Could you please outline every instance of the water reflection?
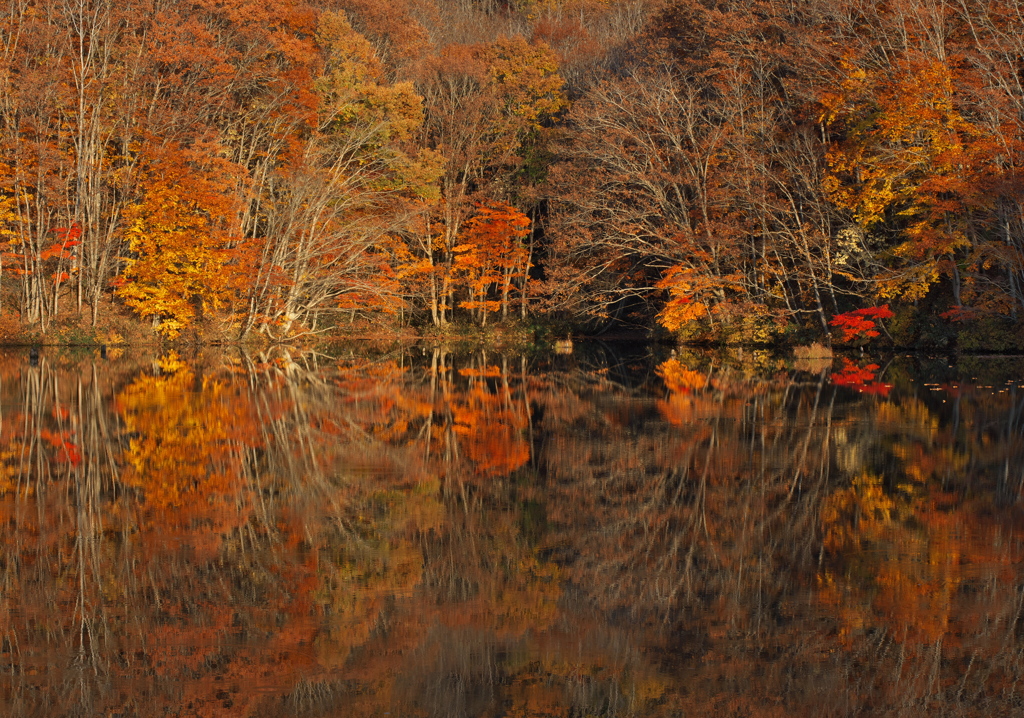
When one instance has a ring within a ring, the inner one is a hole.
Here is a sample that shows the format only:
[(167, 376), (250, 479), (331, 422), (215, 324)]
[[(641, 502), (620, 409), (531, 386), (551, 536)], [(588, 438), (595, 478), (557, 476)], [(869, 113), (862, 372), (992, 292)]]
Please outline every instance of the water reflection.
[(266, 354), (61, 359), (0, 355), (0, 702), (5, 715), (360, 716), (572, 716), (998, 714), (1020, 707), (1022, 671), (1024, 389), (1020, 361), (897, 359), (790, 364), (761, 354), (738, 359), (684, 354), (659, 360), (598, 346), (571, 356), (534, 357), (416, 351), (382, 356)]

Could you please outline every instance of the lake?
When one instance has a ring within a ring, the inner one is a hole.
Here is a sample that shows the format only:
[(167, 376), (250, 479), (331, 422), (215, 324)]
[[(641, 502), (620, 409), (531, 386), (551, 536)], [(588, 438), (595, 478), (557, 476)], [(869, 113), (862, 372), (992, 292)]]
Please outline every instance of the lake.
[(207, 351), (154, 356), (113, 348), (106, 354), (11, 351), (0, 355), (0, 711), (4, 716), (674, 716), (992, 716), (1024, 711), (1024, 358), (894, 356), (790, 360), (763, 353), (706, 354), (594, 343), (566, 355), (459, 353), (417, 348), (370, 355), (341, 347), (322, 353)]

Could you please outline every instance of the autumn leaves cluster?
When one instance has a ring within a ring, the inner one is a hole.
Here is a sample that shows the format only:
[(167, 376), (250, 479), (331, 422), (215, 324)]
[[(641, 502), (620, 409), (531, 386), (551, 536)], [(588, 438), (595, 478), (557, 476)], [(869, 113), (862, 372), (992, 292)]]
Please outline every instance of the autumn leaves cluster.
[[(63, 312), (91, 313), (93, 323), (112, 297), (171, 337), (206, 317), (227, 317), (241, 335), (258, 330), (277, 336), (301, 333), (358, 313), (424, 313), (439, 324), (459, 309), (478, 316), (525, 311), (521, 300), (530, 260), (526, 241), (531, 221), (501, 193), (480, 193), (485, 182), (501, 182), (520, 169), (523, 147), (565, 103), (555, 55), (546, 45), (496, 31), (485, 41), (432, 43), (410, 7), (391, 8), (387, 17), (374, 17), (375, 7), (330, 8), (285, 0), (266, 3), (13, 3), (0, 22), (2, 105), (0, 112), (0, 230), (3, 234), (0, 280), (2, 308), (44, 328)], [(383, 28), (363, 35), (349, 20), (367, 14)], [(421, 7), (417, 12), (439, 29), (451, 18)]]
[[(905, 344), (948, 341), (966, 318), (1008, 328), (1024, 306), (1020, 185), (1022, 94), (1017, 82), (1021, 32), (1020, 3), (961, 0), (891, 0), (879, 3), (805, 1), (800, 3), (675, 1), (648, 22), (642, 58), (630, 54), (627, 66), (588, 87), (569, 113), (560, 163), (553, 168), (557, 199), (550, 232), (563, 263), (556, 271), (580, 274), (591, 267), (586, 287), (607, 306), (648, 298), (652, 285), (667, 290), (657, 310), (668, 327), (689, 337), (768, 338), (802, 327), (839, 340), (831, 318), (858, 309), (888, 305), (895, 314), (893, 340)], [(942, 314), (951, 322), (940, 327), (933, 319)]]
[(15, 3), (0, 21), (0, 306), (27, 324), (43, 326), (70, 312), (96, 320), (114, 300), (172, 336), (208, 317), (224, 318), (237, 334), (297, 335), (370, 315), (437, 324), (549, 313), (562, 318), (615, 317), (660, 324), (688, 339), (765, 342), (803, 333), (835, 338), (833, 318), (863, 308), (890, 306), (896, 343), (947, 342), (967, 319), (1009, 328), (1024, 305), (1024, 216), (1020, 178), (1024, 91), (1017, 81), (1023, 21), (1017, 1), (939, 0), (748, 2), (567, 0), (521, 1), (359, 0), (83, 3)]

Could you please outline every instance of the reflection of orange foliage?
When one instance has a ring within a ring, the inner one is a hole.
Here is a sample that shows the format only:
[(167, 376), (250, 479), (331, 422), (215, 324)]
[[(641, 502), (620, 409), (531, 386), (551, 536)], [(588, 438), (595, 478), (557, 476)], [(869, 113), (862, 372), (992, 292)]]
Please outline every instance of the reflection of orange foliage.
[(836, 493), (825, 502), (822, 511), (826, 549), (838, 553), (847, 553), (867, 563), (855, 573), (871, 575), (875, 590), (865, 594), (856, 584), (840, 589), (842, 581), (828, 571), (823, 575), (820, 599), (829, 604), (842, 606), (843, 636), (848, 643), (859, 629), (882, 618), (902, 637), (927, 645), (948, 631), (953, 596), (961, 580), (958, 520), (949, 515), (929, 510), (928, 501), (910, 501), (892, 495), (884, 489), (880, 477), (864, 474), (849, 488)]
[(674, 392), (687, 392), (702, 389), (707, 385), (707, 377), (702, 373), (685, 367), (675, 358), (671, 358), (660, 364), (656, 372), (663, 380), (668, 388)]
[(693, 398), (687, 394), (678, 392), (673, 392), (669, 398), (658, 402), (659, 411), (663, 418), (670, 423), (676, 426), (681, 426), (692, 421), (693, 415)]
[(61, 462), (66, 462), (76, 466), (80, 463), (81, 457), (77, 445), (70, 441), (70, 432), (55, 433), (44, 428), (39, 431), (40, 438), (47, 442), (57, 449), (57, 460)]
[[(967, 613), (957, 604), (963, 601), (960, 588), (971, 579), (970, 564), (996, 566), (1009, 562), (1008, 545), (997, 525), (979, 531), (977, 519), (959, 499), (927, 484), (937, 464), (919, 451), (898, 445), (895, 452), (907, 461), (906, 474), (910, 483), (887, 489), (879, 476), (864, 474), (823, 502), (821, 516), (825, 549), (837, 556), (844, 556), (847, 564), (845, 577), (827, 569), (819, 575), (818, 600), (835, 609), (841, 622), (840, 634), (845, 645), (851, 645), (857, 634), (873, 625), (885, 624), (899, 639), (912, 645), (930, 645), (941, 638), (945, 644), (955, 646), (964, 630), (953, 625), (964, 622)], [(955, 467), (958, 462), (954, 455), (932, 457)]]
[[(658, 400), (657, 405), (660, 414), (666, 421), (675, 426), (680, 427), (697, 423), (702, 423), (718, 415), (729, 412), (733, 413), (742, 405), (742, 401), (731, 398), (724, 404), (709, 398), (705, 395), (693, 395), (681, 392), (674, 392), (665, 400)], [(704, 434), (706, 429), (700, 429), (697, 433)]]
[[(688, 369), (675, 359), (670, 359), (659, 366), (657, 372), (671, 391), (667, 399), (656, 402), (659, 412), (664, 419), (675, 426), (683, 426), (724, 417), (735, 419), (742, 417), (750, 398), (763, 392), (764, 386), (750, 381), (738, 375), (723, 371), (710, 376), (700, 372)], [(715, 391), (699, 391), (709, 388)]]
[(222, 534), (246, 521), (249, 500), (239, 471), (239, 450), (237, 437), (246, 425), (247, 407), (241, 397), (229, 391), (227, 385), (214, 379), (197, 379), (190, 370), (182, 368), (170, 375), (143, 375), (119, 393), (116, 402), (127, 430), (134, 434), (125, 455), (126, 468), (121, 477), (122, 483), (141, 491), (146, 529), (184, 534), (198, 547), (215, 548)]
[(884, 397), (888, 396), (893, 385), (875, 381), (877, 373), (880, 368), (877, 364), (868, 364), (863, 367), (859, 367), (852, 361), (844, 357), (842, 370), (831, 375), (831, 380), (834, 385), (849, 387), (861, 393), (874, 394)]
[(482, 387), (476, 387), (465, 393), (463, 402), (457, 402), (453, 407), (455, 423), (452, 430), (462, 438), (461, 444), (467, 456), (481, 475), (496, 476), (510, 473), (529, 461), (529, 447), (521, 433), (527, 424), (522, 412), (507, 406), (501, 396), (490, 393)]
[(501, 376), (501, 371), (499, 367), (495, 365), (488, 365), (480, 368), (469, 367), (460, 369), (458, 372), (460, 376), (482, 378), (492, 378)]

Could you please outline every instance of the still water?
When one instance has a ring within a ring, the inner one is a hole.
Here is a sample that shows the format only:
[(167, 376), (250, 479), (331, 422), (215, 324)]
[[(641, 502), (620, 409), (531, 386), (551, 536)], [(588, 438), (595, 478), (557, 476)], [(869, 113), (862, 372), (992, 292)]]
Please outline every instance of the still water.
[(713, 356), (594, 345), (569, 356), (458, 354), (416, 349), (365, 357), (340, 348), (328, 354), (58, 355), (45, 352), (35, 365), (26, 352), (0, 355), (0, 712), (7, 716), (397, 716), (445, 717), (1007, 715), (1024, 710), (1024, 359), (906, 357), (794, 361), (759, 355)]

